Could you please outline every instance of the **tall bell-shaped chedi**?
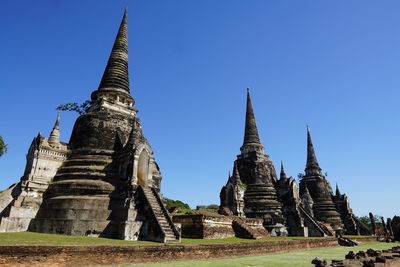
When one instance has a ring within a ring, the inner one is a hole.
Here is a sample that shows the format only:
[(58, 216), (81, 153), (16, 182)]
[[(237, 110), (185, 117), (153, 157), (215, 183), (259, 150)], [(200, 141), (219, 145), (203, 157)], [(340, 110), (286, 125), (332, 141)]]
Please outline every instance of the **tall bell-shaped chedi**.
[(333, 199), (333, 192), (330, 184), (324, 175), (322, 175), (321, 169), (318, 163), (313, 145), (309, 129), (307, 126), (307, 161), (305, 170), (305, 174), (300, 181), (300, 194), (302, 197), (304, 193), (309, 193), (313, 202), (312, 210), (313, 208), (314, 217), (319, 221), (329, 223), (334, 230), (341, 230), (343, 226), (340, 215), (337, 211)]
[(131, 240), (151, 240), (165, 242), (176, 242), (180, 240), (180, 235), (164, 206), (160, 194), (160, 187), (161, 175), (154, 158), (152, 149), (143, 135), (140, 120), (136, 115), (137, 111), (133, 106), (134, 100), (130, 93), (128, 67), (127, 12), (125, 11), (119, 30), (98, 89), (91, 94), (91, 104), (87, 111), (76, 120), (69, 143), (70, 155), (58, 171), (45, 194), (43, 203), (35, 219), (31, 222), (30, 231), (86, 236), (96, 236), (116, 238)]
[[(269, 159), (269, 156), (264, 153), (264, 146), (261, 144), (258, 132), (249, 90), (248, 88), (247, 93), (247, 100), (244, 139), (243, 144), (240, 149), (241, 153), (237, 158), (234, 164), (237, 174), (244, 185), (245, 190), (243, 199), (244, 201), (244, 213), (246, 217), (253, 218), (263, 218), (265, 227), (271, 232), (271, 235), (287, 235), (287, 230), (285, 226), (285, 220), (282, 214), (282, 205), (277, 199), (277, 193), (274, 185), (277, 180), (275, 169), (272, 163)], [(229, 196), (228, 191), (221, 195), (221, 204), (230, 207), (228, 202)], [(235, 214), (235, 209), (231, 209)]]

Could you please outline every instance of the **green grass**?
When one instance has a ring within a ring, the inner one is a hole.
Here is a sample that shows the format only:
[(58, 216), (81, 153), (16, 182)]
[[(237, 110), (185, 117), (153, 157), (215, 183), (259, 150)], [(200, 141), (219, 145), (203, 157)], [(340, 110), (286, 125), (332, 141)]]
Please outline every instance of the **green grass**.
[[(0, 233), (0, 245), (164, 245), (160, 243), (146, 241), (129, 241), (112, 239), (91, 237), (85, 237), (49, 234), (36, 233), (30, 232), (19, 232), (15, 233)], [(217, 239), (198, 239), (182, 238), (182, 242), (179, 244), (205, 244), (224, 243), (247, 242), (252, 242), (269, 241), (285, 239), (306, 239), (309, 237), (268, 237), (256, 240), (239, 238), (235, 237), (229, 237), (231, 238)]]
[(62, 235), (48, 234), (37, 233), (27, 232), (19, 232), (15, 233), (0, 233), (0, 245), (132, 245), (155, 244), (160, 244), (146, 241), (129, 241), (112, 239), (91, 237), (83, 237)]
[[(0, 233), (0, 245), (165, 245), (161, 243), (147, 241), (129, 241), (105, 238), (87, 237), (72, 236), (51, 234), (47, 234), (28, 232), (19, 232), (15, 233)], [(277, 240), (286, 240), (307, 239), (310, 237), (267, 237), (255, 240), (251, 239), (246, 239), (234, 237), (228, 237), (230, 238), (218, 239), (197, 239), (183, 238), (179, 244), (208, 244), (227, 243), (250, 242), (272, 241)], [(311, 237), (314, 238), (324, 238), (322, 237)], [(170, 246), (175, 244), (166, 244)]]
[(183, 208), (180, 212), (176, 213), (172, 213), (169, 215), (173, 216), (186, 215), (188, 212), (193, 211), (191, 209)]
[[(189, 266), (223, 266), (271, 266), (276, 267), (309, 266), (312, 259), (317, 256), (330, 260), (335, 259), (342, 259), (347, 252), (351, 250), (359, 251), (360, 250), (367, 250), (368, 248), (381, 249), (386, 249), (399, 244), (374, 242), (362, 244), (360, 246), (351, 248), (345, 247), (340, 247), (316, 249), (287, 253), (273, 254), (258, 256), (229, 258), (192, 261), (180, 261), (169, 263), (140, 264), (135, 266), (149, 267), (176, 266), (180, 267)], [(102, 238), (69, 236), (64, 235), (46, 234), (27, 232), (20, 232), (16, 233), (0, 233), (0, 245), (163, 245), (165, 244), (145, 241), (128, 241)], [(183, 238), (181, 244), (208, 244), (221, 243), (252, 242), (298, 239), (307, 239), (307, 237), (268, 237), (257, 240), (251, 240), (232, 237), (223, 239), (193, 239)], [(133, 265), (124, 265), (128, 267)]]
[[(182, 238), (182, 240), (181, 244), (208, 244), (223, 243), (227, 243), (248, 242), (258, 242), (264, 241), (285, 240), (305, 239), (309, 239), (310, 237), (267, 237), (259, 239), (253, 240), (255, 239), (247, 239), (235, 237), (228, 237), (230, 238), (218, 239), (198, 239)], [(313, 238), (321, 238), (319, 237), (311, 237)]]
[(286, 253), (278, 253), (256, 256), (252, 256), (217, 259), (197, 260), (187, 261), (178, 261), (166, 263), (156, 263), (127, 265), (118, 266), (120, 267), (124, 266), (147, 267), (172, 267), (170, 266), (179, 267), (219, 267), (242, 266), (287, 267), (310, 267), (312, 259), (319, 257), (325, 259), (330, 263), (332, 259), (344, 259), (344, 256), (351, 250), (357, 252), (361, 250), (365, 251), (369, 248), (381, 250), (390, 248), (394, 246), (398, 246), (400, 242), (394, 243), (371, 242), (362, 244), (356, 247), (337, 247), (313, 249), (302, 251), (298, 251)]
[(172, 216), (183, 215), (203, 215), (215, 217), (226, 217), (223, 215), (219, 214), (217, 209), (201, 208), (203, 209), (194, 209), (196, 210), (190, 209), (184, 209), (180, 212), (179, 213), (171, 214)]

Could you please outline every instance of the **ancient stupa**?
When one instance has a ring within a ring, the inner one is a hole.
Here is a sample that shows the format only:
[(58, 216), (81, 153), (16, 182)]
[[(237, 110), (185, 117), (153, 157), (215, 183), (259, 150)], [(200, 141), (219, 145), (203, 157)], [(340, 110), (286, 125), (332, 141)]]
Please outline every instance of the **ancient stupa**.
[(92, 92), (90, 107), (76, 121), (68, 144), (59, 141), (59, 118), (49, 139), (39, 136), (33, 141), (27, 157), (28, 161), (25, 173), (20, 182), (7, 191), (9, 203), (0, 201), (1, 214), (0, 223), (0, 231), (30, 231), (71, 235), (105, 237), (132, 240), (149, 240), (163, 242), (179, 242), (180, 234), (164, 206), (160, 191), (161, 174), (148, 141), (143, 135), (140, 121), (137, 115), (138, 110), (133, 107), (135, 102), (130, 93), (128, 67), (127, 12), (125, 11), (106, 67), (98, 89)]
[(220, 195), (221, 202), (220, 207), (229, 209), (234, 215), (251, 218), (263, 218), (265, 228), (273, 235), (310, 236), (321, 236), (334, 235), (336, 231), (348, 234), (371, 234), (369, 230), (357, 219), (350, 207), (347, 196), (340, 194), (339, 189), (334, 196), (330, 184), (322, 172), (316, 157), (309, 130), (307, 127), (307, 162), (304, 175), (300, 182), (300, 190), (294, 178), (287, 176), (282, 162), (279, 180), (277, 177), (273, 163), (265, 153), (259, 137), (249, 90), (247, 96), (244, 143), (240, 149), (241, 153), (234, 162), (233, 175), (228, 177), (226, 185), (222, 187)]
[[(234, 162), (234, 169), (232, 178), (229, 178), (226, 186), (222, 188), (221, 197), (221, 206), (226, 207), (232, 207), (234, 214), (239, 215), (243, 215), (249, 218), (264, 218), (264, 227), (274, 235), (287, 235), (287, 231), (285, 225), (285, 219), (282, 214), (282, 204), (277, 199), (277, 193), (274, 184), (277, 179), (275, 169), (267, 154), (266, 156), (263, 145), (261, 144), (259, 136), (249, 90), (248, 88), (247, 93), (247, 100), (245, 122), (245, 127), (243, 144), (240, 149), (241, 153)], [(239, 204), (244, 203), (244, 205)]]
[(300, 185), (300, 195), (304, 192), (306, 187), (310, 194), (313, 201), (313, 207), (312, 207), (314, 216), (317, 220), (326, 222), (330, 224), (334, 230), (342, 229), (342, 223), (340, 215), (337, 211), (334, 203), (332, 197), (332, 189), (330, 184), (324, 175), (322, 175), (321, 169), (318, 163), (314, 149), (309, 129), (307, 126), (307, 161), (305, 171), (305, 175), (301, 178)]

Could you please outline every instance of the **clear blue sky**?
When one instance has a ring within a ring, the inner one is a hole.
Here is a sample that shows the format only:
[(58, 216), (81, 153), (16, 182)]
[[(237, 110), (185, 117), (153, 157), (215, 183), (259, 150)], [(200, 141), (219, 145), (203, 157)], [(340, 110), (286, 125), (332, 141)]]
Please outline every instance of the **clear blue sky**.
[[(289, 175), (295, 176), (304, 170), (306, 158), (306, 124), (310, 125), (318, 160), (333, 186), (338, 183), (342, 192), (347, 193), (356, 215), (366, 215), (369, 211), (386, 216), (400, 215), (400, 179), (399, 175), (400, 127), (399, 113), (400, 85), (400, 1), (264, 1), (207, 0), (75, 1), (13, 1), (0, 2), (0, 60), (1, 116), (0, 133), (9, 145), (9, 152), (0, 159), (0, 190), (18, 181), (23, 173), (26, 153), (33, 138), (39, 131), (48, 137), (56, 116), (55, 107), (60, 103), (85, 101), (99, 84), (125, 5), (129, 8), (129, 50), (131, 90), (143, 124), (144, 133), (152, 146), (163, 175), (162, 191), (166, 197), (187, 202), (192, 206), (219, 203), (220, 187), (224, 185), (243, 140), (246, 86), (252, 88), (252, 99), (261, 139), (277, 169), (282, 159)], [(68, 142), (77, 114), (62, 112), (61, 131), (62, 140)]]

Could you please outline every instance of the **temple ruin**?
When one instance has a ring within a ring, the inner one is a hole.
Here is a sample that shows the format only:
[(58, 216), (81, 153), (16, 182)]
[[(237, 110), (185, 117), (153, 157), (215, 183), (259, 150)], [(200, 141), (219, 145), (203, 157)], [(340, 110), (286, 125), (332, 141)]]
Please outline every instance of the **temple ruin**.
[(234, 162), (233, 174), (229, 176), (226, 185), (222, 187), (220, 195), (220, 209), (227, 208), (235, 215), (248, 218), (263, 218), (265, 227), (272, 236), (325, 236), (340, 233), (355, 235), (365, 234), (370, 235), (370, 231), (355, 217), (349, 204), (347, 196), (341, 194), (338, 187), (334, 196), (330, 183), (323, 174), (316, 157), (309, 129), (307, 127), (307, 159), (305, 174), (301, 178), (299, 187), (292, 177), (288, 178), (282, 162), (279, 180), (276, 174), (275, 167), (265, 152), (259, 136), (249, 90), (248, 88), (246, 110), (244, 140), (239, 154)]
[[(160, 190), (162, 177), (151, 147), (143, 134), (140, 120), (134, 107), (135, 101), (130, 92), (128, 63), (127, 11), (125, 11), (103, 75), (97, 90), (92, 92), (89, 107), (76, 120), (68, 143), (60, 141), (60, 118), (59, 114), (48, 138), (39, 133), (33, 140), (26, 156), (26, 168), (20, 181), (0, 194), (0, 232), (32, 231), (45, 233), (114, 238), (129, 240), (148, 240), (162, 242), (179, 242), (181, 237), (180, 231), (165, 208)], [(313, 145), (310, 132), (307, 127), (307, 161), (305, 171), (298, 186), (295, 179), (287, 176), (282, 162), (278, 178), (274, 165), (267, 154), (259, 136), (249, 90), (248, 90), (243, 144), (233, 166), (233, 170), (220, 194), (220, 209), (226, 217), (214, 217), (210, 215), (197, 215), (175, 218), (175, 222), (182, 225), (182, 231), (188, 231), (188, 236), (205, 238), (234, 236), (259, 238), (268, 234), (275, 236), (326, 236), (341, 233), (355, 235), (371, 233), (354, 215), (346, 195), (341, 193), (337, 186), (335, 195), (329, 182), (319, 166)], [(398, 227), (394, 231), (398, 237)]]
[(129, 240), (148, 240), (162, 242), (180, 242), (180, 232), (174, 224), (164, 205), (160, 192), (161, 174), (152, 150), (142, 131), (140, 120), (137, 115), (138, 110), (132, 106), (136, 103), (130, 93), (128, 64), (127, 12), (125, 11), (107, 64), (98, 89), (92, 92), (90, 105), (84, 114), (77, 118), (70, 139), (69, 143), (60, 142), (59, 135), (60, 119), (59, 116), (49, 138), (45, 138), (40, 134), (33, 140), (27, 155), (27, 165), (21, 181), (2, 193), (0, 197), (0, 232), (30, 231), (81, 236), (107, 237)]

